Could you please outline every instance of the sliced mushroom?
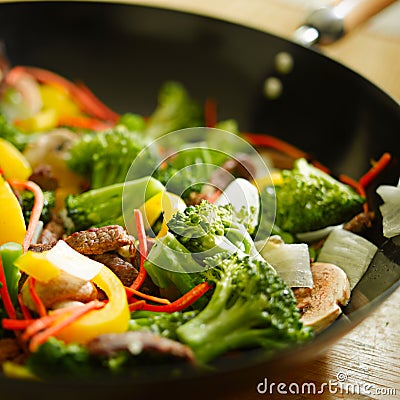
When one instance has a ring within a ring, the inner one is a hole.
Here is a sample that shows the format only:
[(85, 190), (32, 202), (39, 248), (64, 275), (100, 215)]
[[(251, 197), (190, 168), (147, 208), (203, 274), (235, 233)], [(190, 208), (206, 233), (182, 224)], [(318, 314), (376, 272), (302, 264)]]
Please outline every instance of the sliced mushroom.
[[(55, 278), (46, 283), (37, 281), (35, 283), (35, 290), (38, 296), (41, 300), (46, 308), (50, 308), (62, 302), (69, 301), (76, 301), (85, 303), (97, 298), (97, 290), (94, 284), (66, 273), (62, 272)], [(36, 311), (36, 306), (30, 294), (29, 287), (29, 277), (22, 288), (22, 301), (31, 310)]]
[(313, 328), (315, 332), (319, 332), (331, 324), (342, 312), (341, 306), (347, 305), (351, 294), (349, 281), (343, 270), (335, 265), (327, 263), (315, 262), (311, 268), (314, 284), (313, 288), (297, 288), (293, 290), (297, 301), (297, 306), (302, 312), (301, 320), (305, 325)]

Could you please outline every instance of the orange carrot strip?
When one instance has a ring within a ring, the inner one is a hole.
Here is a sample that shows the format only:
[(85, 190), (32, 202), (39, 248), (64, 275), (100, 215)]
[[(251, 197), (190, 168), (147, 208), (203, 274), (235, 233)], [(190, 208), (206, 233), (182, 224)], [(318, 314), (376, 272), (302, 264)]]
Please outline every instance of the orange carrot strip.
[(165, 298), (161, 298), (154, 296), (146, 294), (136, 290), (129, 287), (125, 287), (126, 292), (128, 296), (135, 296), (140, 297), (147, 300), (162, 304), (170, 304), (170, 302), (169, 300)]
[(28, 190), (34, 193), (34, 203), (29, 222), (24, 241), (22, 246), (25, 253), (29, 248), (34, 234), (38, 224), (43, 207), (44, 203), (44, 198), (42, 190), (37, 184), (31, 181), (20, 181), (13, 179), (8, 181), (13, 188)]
[(296, 159), (299, 158), (308, 158), (307, 153), (288, 143), (282, 140), (270, 135), (262, 134), (246, 133), (241, 134), (251, 145), (270, 148), (277, 150), (283, 153)]
[(58, 126), (65, 126), (79, 128), (92, 130), (97, 131), (101, 131), (106, 130), (112, 127), (112, 125), (104, 122), (98, 119), (90, 117), (78, 116), (61, 116), (58, 122)]
[(384, 153), (378, 161), (374, 163), (371, 169), (359, 179), (359, 183), (364, 189), (368, 187), (375, 178), (388, 166), (392, 159), (392, 156), (388, 153)]
[(140, 210), (136, 209), (134, 211), (135, 221), (138, 238), (139, 243), (140, 259), (140, 267), (139, 272), (135, 280), (130, 287), (131, 289), (138, 290), (143, 283), (147, 275), (147, 272), (144, 266), (144, 264), (147, 258), (147, 240), (142, 215)]
[(70, 313), (78, 307), (81, 306), (72, 306), (70, 307), (66, 307), (58, 309), (52, 311), (51, 314), (47, 314), (40, 318), (34, 319), (28, 326), (26, 330), (22, 336), (22, 340), (27, 341), (28, 339), (57, 321), (62, 315)]
[(145, 300), (139, 300), (139, 301), (132, 303), (129, 306), (129, 311), (131, 312), (140, 310), (144, 307), (146, 303)]
[(215, 203), (216, 200), (221, 196), (222, 192), (220, 189), (216, 189), (208, 198), (208, 202), (211, 203)]
[(105, 306), (105, 304), (96, 300), (94, 300), (84, 305), (76, 307), (75, 306), (76, 310), (71, 311), (71, 315), (63, 319), (59, 322), (49, 327), (43, 331), (35, 335), (31, 340), (29, 347), (30, 351), (33, 352), (37, 350), (38, 346), (44, 343), (48, 338), (57, 334), (63, 329), (77, 320), (86, 314), (93, 310), (99, 309)]
[(29, 292), (35, 304), (37, 311), (41, 318), (47, 315), (47, 311), (42, 301), (38, 295), (37, 294), (34, 286), (35, 286), (36, 279), (32, 277), (29, 277), (28, 288), (29, 288)]
[(181, 297), (175, 301), (167, 305), (157, 306), (153, 305), (145, 304), (142, 309), (146, 311), (151, 311), (166, 312), (170, 313), (183, 310), (191, 305), (207, 292), (212, 286), (208, 282), (204, 282), (199, 284), (192, 289)]
[(10, 319), (16, 319), (16, 312), (9, 293), (7, 285), (6, 280), (4, 269), (1, 256), (0, 257), (0, 293), (4, 306), (6, 312)]
[(26, 320), (32, 319), (32, 317), (29, 309), (25, 305), (23, 302), (22, 298), (22, 294), (20, 292), (18, 296), (18, 301), (23, 315)]

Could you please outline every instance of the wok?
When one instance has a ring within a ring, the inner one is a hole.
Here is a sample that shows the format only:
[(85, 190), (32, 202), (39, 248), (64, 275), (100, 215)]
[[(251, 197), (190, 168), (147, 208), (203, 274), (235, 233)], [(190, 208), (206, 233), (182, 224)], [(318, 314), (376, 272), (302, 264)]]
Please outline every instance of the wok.
[[(12, 64), (33, 65), (53, 70), (68, 78), (82, 80), (107, 104), (119, 113), (129, 111), (148, 115), (154, 108), (158, 89), (164, 81), (173, 79), (182, 82), (199, 102), (210, 96), (216, 98), (220, 118), (236, 118), (242, 131), (272, 134), (290, 142), (313, 155), (335, 173), (344, 173), (358, 179), (369, 167), (371, 159), (378, 159), (384, 151), (390, 151), (397, 160), (400, 156), (400, 105), (376, 86), (351, 70), (317, 52), (264, 32), (206, 17), (176, 11), (120, 4), (68, 2), (33, 2), (0, 4), (0, 35)], [(212, 390), (215, 396), (244, 385), (262, 374), (290, 373), (290, 369), (323, 351), (331, 343), (353, 328), (399, 286), (400, 276), (398, 242), (384, 244), (385, 251), (379, 253), (368, 272), (355, 290), (343, 317), (310, 344), (281, 354), (276, 359), (266, 360), (259, 351), (244, 352), (221, 360), (218, 372), (187, 376), (176, 380), (165, 380), (157, 369), (147, 379), (79, 383), (68, 380), (47, 383), (21, 382), (0, 378), (1, 397), (17, 399), (34, 394), (43, 398), (88, 397), (96, 389), (96, 397), (137, 396), (141, 398), (153, 398), (157, 395), (179, 397), (190, 393), (190, 397), (202, 396)], [(263, 86), (266, 78), (277, 75), (274, 60), (276, 53), (287, 52), (294, 58), (294, 70), (289, 74), (280, 76), (284, 88), (281, 96), (274, 100), (264, 97)], [(396, 183), (400, 171), (395, 161), (391, 169), (371, 189), (372, 193), (378, 183)], [(379, 244), (383, 241), (379, 231), (373, 239)]]

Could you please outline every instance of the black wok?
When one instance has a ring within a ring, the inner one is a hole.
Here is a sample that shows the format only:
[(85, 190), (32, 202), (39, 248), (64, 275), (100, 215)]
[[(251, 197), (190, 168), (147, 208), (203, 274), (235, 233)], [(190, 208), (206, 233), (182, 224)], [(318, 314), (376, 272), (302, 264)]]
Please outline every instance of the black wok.
[[(369, 167), (371, 159), (378, 159), (385, 150), (400, 158), (400, 108), (398, 103), (374, 85), (354, 72), (314, 51), (266, 33), (213, 19), (179, 12), (144, 7), (102, 3), (57, 2), (0, 4), (0, 37), (6, 46), (7, 54), (13, 64), (32, 65), (50, 69), (69, 78), (82, 80), (107, 104), (120, 113), (127, 111), (148, 114), (154, 109), (158, 89), (164, 81), (174, 79), (182, 82), (200, 102), (210, 95), (217, 100), (220, 119), (235, 117), (243, 131), (273, 134), (298, 146), (338, 173), (344, 173), (358, 179)], [(395, 261), (389, 262), (383, 254), (376, 261), (353, 294), (353, 298), (345, 313), (346, 317), (341, 319), (309, 345), (283, 354), (271, 361), (265, 360), (258, 351), (246, 352), (221, 361), (220, 371), (200, 376), (191, 376), (166, 382), (157, 370), (146, 380), (124, 380), (83, 384), (69, 381), (45, 384), (21, 382), (0, 378), (0, 397), (17, 399), (34, 394), (35, 398), (57, 398), (86, 397), (96, 389), (96, 398), (124, 396), (153, 398), (157, 395), (168, 397), (203, 395), (210, 392), (235, 390), (235, 385), (258, 382), (258, 377), (274, 372), (288, 373), (289, 364), (294, 366), (321, 352), (324, 348), (356, 325), (390, 294), (399, 284), (398, 247), (390, 243), (389, 256)], [(274, 60), (276, 54), (283, 51), (290, 53), (294, 60), (294, 69), (290, 74), (282, 75), (283, 91), (279, 99), (269, 100), (262, 93), (265, 78), (276, 75)], [(400, 173), (395, 162), (393, 166), (380, 182), (395, 183)], [(381, 243), (378, 232), (375, 241)], [(384, 273), (378, 269), (385, 264)]]

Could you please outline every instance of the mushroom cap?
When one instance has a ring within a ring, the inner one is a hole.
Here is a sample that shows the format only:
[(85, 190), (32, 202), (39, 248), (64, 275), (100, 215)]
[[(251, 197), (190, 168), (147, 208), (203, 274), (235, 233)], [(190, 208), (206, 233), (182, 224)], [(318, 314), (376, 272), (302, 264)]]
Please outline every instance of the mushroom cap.
[(319, 332), (331, 324), (342, 312), (341, 306), (346, 306), (350, 298), (351, 293), (349, 281), (344, 271), (336, 265), (328, 263), (317, 262), (312, 264), (311, 270), (313, 278), (314, 284), (313, 288), (297, 288), (293, 290), (297, 301), (297, 306), (302, 312), (301, 320), (304, 325), (312, 327), (315, 332)]

